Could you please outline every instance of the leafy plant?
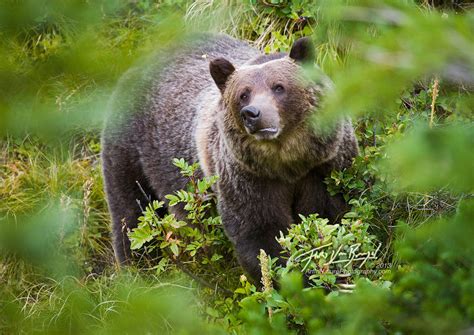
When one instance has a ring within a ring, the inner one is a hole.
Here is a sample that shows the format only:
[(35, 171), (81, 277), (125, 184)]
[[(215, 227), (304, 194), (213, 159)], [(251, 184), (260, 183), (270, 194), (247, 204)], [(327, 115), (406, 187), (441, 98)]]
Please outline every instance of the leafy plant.
[[(155, 200), (148, 204), (143, 214), (138, 220), (138, 226), (128, 234), (131, 241), (132, 250), (142, 249), (145, 245), (148, 252), (158, 248), (166, 257), (161, 258), (156, 268), (158, 273), (164, 270), (169, 261), (184, 271), (208, 286), (225, 279), (225, 274), (232, 271), (233, 261), (232, 248), (224, 233), (220, 217), (216, 215), (215, 206), (215, 199), (211, 189), (212, 185), (217, 181), (217, 177), (197, 178), (199, 164), (195, 163), (191, 165), (181, 159), (174, 159), (173, 164), (180, 169), (181, 174), (189, 179), (188, 190), (180, 190), (170, 195), (166, 195), (167, 203), (170, 213), (160, 218), (156, 211), (164, 206), (164, 202)], [(177, 217), (173, 212), (173, 208), (177, 208), (178, 213), (185, 213), (185, 217)], [(203, 264), (213, 270), (203, 271)]]
[[(279, 275), (296, 270), (304, 274), (311, 286), (325, 288), (329, 290), (334, 288), (350, 289), (359, 277), (371, 277), (377, 279), (375, 268), (381, 260), (378, 255), (381, 245), (368, 231), (369, 226), (367, 222), (363, 222), (359, 219), (352, 220), (343, 218), (340, 224), (328, 224), (328, 219), (318, 218), (318, 214), (312, 214), (308, 217), (300, 216), (302, 223), (292, 225), (287, 234), (281, 233), (278, 241), (288, 256), (285, 268), (279, 269)], [(369, 276), (371, 269), (373, 274)]]

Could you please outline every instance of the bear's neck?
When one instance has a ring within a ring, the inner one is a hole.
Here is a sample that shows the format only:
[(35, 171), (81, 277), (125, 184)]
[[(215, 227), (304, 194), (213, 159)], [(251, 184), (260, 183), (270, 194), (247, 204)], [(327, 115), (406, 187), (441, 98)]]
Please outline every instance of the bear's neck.
[[(316, 136), (306, 127), (296, 129), (286, 137), (278, 140), (266, 141), (259, 141), (245, 134), (242, 134), (235, 130), (228, 130), (216, 126), (212, 135), (216, 138), (214, 150), (219, 152), (218, 157), (224, 157), (228, 161), (234, 162), (229, 166), (238, 166), (242, 170), (260, 177), (282, 180), (292, 182), (300, 179), (317, 166), (331, 160), (337, 153), (342, 140), (342, 132), (336, 129), (332, 135), (321, 138)], [(219, 162), (214, 162), (214, 170), (219, 175)]]

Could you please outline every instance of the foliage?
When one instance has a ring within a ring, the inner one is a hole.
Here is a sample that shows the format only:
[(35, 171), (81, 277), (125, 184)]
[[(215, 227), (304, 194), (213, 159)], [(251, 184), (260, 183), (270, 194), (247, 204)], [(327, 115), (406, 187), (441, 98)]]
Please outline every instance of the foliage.
[(29, 291), (25, 292), (34, 303), (34, 308), (21, 308), (18, 304), (2, 293), (0, 297), (2, 301), (0, 321), (0, 332), (7, 334), (62, 334), (66, 333), (83, 334), (110, 334), (140, 332), (150, 332), (162, 334), (193, 334), (197, 331), (206, 331), (211, 334), (212, 328), (206, 326), (203, 321), (198, 319), (196, 307), (190, 307), (190, 302), (194, 302), (191, 294), (193, 287), (187, 286), (180, 278), (170, 278), (163, 283), (158, 280), (144, 280), (136, 274), (127, 273), (118, 275), (105, 275), (97, 278), (92, 277), (82, 280), (72, 277), (65, 277), (61, 281), (46, 283), (41, 287), (31, 287)]
[[(98, 145), (95, 139), (89, 135), (72, 139), (69, 143), (61, 143), (53, 147), (31, 137), (21, 139), (9, 137), (2, 142), (0, 164), (0, 200), (1, 225), (4, 236), (8, 232), (14, 233), (14, 228), (18, 227), (20, 231), (2, 240), (18, 248), (29, 248), (28, 244), (38, 238), (29, 255), (46, 256), (47, 251), (70, 256), (75, 260), (74, 264), (87, 272), (99, 272), (112, 261), (111, 246), (108, 235), (108, 226), (109, 218), (104, 197), (103, 185), (100, 171)], [(59, 220), (56, 213), (59, 207), (70, 216), (68, 220)], [(44, 247), (48, 240), (54, 241), (54, 247)], [(45, 235), (42, 230), (49, 232)], [(56, 223), (53, 218), (58, 219)]]
[[(373, 0), (289, 1), (173, 1), (165, 0), (113, 1), (8, 1), (0, 5), (0, 135), (0, 333), (178, 333), (289, 334), (302, 333), (357, 334), (363, 333), (432, 334), (456, 333), (472, 328), (474, 323), (473, 192), (472, 120), (474, 51), (472, 5), (465, 1), (377, 1)], [(312, 214), (279, 239), (287, 250), (285, 267), (263, 258), (262, 265), (277, 287), (266, 284), (263, 292), (250, 283), (236, 263), (213, 205), (212, 180), (198, 177), (196, 166), (174, 161), (190, 180), (192, 186), (168, 197), (174, 210), (185, 212), (186, 223), (169, 214), (161, 217), (156, 214), (162, 203), (149, 203), (136, 231), (130, 232), (140, 261), (134, 266), (118, 271), (113, 264), (108, 230), (109, 218), (104, 198), (100, 164), (98, 135), (107, 97), (117, 78), (131, 66), (148, 62), (156, 51), (191, 32), (205, 30), (223, 31), (248, 40), (266, 52), (286, 51), (297, 37), (311, 35), (316, 43), (316, 62), (334, 81), (335, 87), (313, 119), (316, 124), (330, 122), (342, 113), (352, 115), (361, 152), (350, 169), (333, 173), (325, 180), (331, 193), (342, 193), (353, 207), (341, 224), (332, 225)], [(381, 246), (373, 263), (365, 263), (360, 273), (355, 266), (343, 281), (319, 270), (326, 263), (331, 271), (341, 268), (326, 261), (332, 252), (361, 243), (362, 250), (374, 252), (381, 241)], [(325, 239), (332, 239), (326, 254), (314, 255), (307, 267), (318, 270), (307, 277), (300, 273), (306, 266), (297, 255), (322, 246)], [(304, 281), (319, 287), (304, 288)]]
[[(257, 334), (270, 334), (274, 333), (289, 334), (295, 333), (295, 329), (304, 329), (309, 333), (346, 334), (375, 333), (403, 333), (438, 334), (453, 333), (458, 329), (466, 328), (473, 322), (472, 303), (474, 292), (472, 284), (474, 255), (470, 238), (465, 235), (472, 232), (472, 199), (461, 204), (457, 215), (451, 220), (441, 220), (416, 229), (407, 226), (403, 227), (405, 238), (397, 244), (396, 251), (406, 263), (391, 273), (392, 282), (389, 286), (386, 281), (377, 285), (361, 278), (357, 283), (357, 288), (351, 295), (334, 292), (326, 296), (321, 291), (313, 289), (303, 289), (301, 276), (294, 272), (282, 277), (280, 290), (265, 294), (261, 292), (256, 293), (241, 301), (242, 309), (240, 315), (247, 331)], [(268, 309), (272, 310), (272, 321), (268, 322)]]
[(67, 136), (69, 131), (78, 129), (97, 130), (101, 127), (106, 103), (116, 79), (135, 62), (144, 62), (156, 45), (157, 40), (164, 44), (183, 33), (179, 24), (180, 18), (170, 13), (171, 9), (180, 8), (179, 4), (165, 0), (156, 2), (147, 0), (123, 2), (114, 0), (99, 0), (93, 4), (78, 0), (66, 2), (59, 0), (44, 1), (28, 0), (23, 2), (9, 1), (3, 2), (0, 6), (2, 33), (0, 37), (0, 56), (2, 60), (0, 75), (0, 135), (15, 135), (20, 137), (26, 133), (36, 133), (49, 140), (57, 134)]
[[(233, 273), (238, 266), (233, 259), (231, 246), (224, 233), (220, 217), (215, 214), (215, 200), (210, 190), (211, 186), (216, 182), (217, 177), (207, 177), (200, 179), (197, 176), (199, 164), (195, 163), (190, 165), (182, 159), (175, 159), (173, 163), (180, 170), (181, 174), (189, 179), (188, 190), (178, 190), (175, 194), (165, 195), (171, 212), (160, 218), (156, 211), (164, 206), (164, 202), (155, 200), (148, 204), (143, 214), (138, 220), (138, 226), (128, 234), (132, 250), (140, 249), (146, 244), (148, 254), (157, 247), (163, 255), (156, 267), (157, 273), (162, 273), (170, 262), (186, 273), (192, 274), (193, 278), (199, 278), (200, 282), (212, 287), (220, 287), (220, 281), (228, 281), (233, 278), (227, 274)], [(178, 218), (174, 215), (173, 207), (179, 212), (184, 210), (186, 217)]]
[(343, 289), (350, 287), (359, 276), (368, 277), (370, 270), (375, 270), (377, 259), (380, 263), (377, 254), (381, 245), (376, 241), (374, 236), (368, 233), (369, 223), (356, 220), (342, 219), (340, 224), (328, 224), (329, 220), (320, 218), (316, 214), (312, 214), (308, 217), (301, 216), (301, 223), (292, 225), (287, 234), (281, 233), (278, 241), (288, 257), (285, 268), (280, 271), (280, 275), (296, 270), (304, 274), (311, 286), (330, 289), (337, 286)]

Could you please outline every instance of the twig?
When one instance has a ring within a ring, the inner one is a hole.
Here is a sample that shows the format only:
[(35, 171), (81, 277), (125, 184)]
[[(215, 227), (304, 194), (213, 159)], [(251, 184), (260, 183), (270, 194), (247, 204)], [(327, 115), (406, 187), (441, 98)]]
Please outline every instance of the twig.
[(136, 181), (137, 186), (138, 184), (139, 189), (145, 198), (148, 202), (149, 203), (151, 203), (151, 199), (152, 199), (151, 195), (147, 194), (146, 193), (139, 181)]

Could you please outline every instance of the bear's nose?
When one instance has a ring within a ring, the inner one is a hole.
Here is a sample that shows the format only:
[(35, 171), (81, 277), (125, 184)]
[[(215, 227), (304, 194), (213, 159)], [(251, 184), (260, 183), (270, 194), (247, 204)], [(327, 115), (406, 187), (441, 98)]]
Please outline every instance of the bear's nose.
[(260, 110), (253, 106), (247, 106), (243, 108), (242, 108), (240, 112), (242, 118), (246, 123), (253, 124), (258, 120), (259, 120), (261, 115)]

